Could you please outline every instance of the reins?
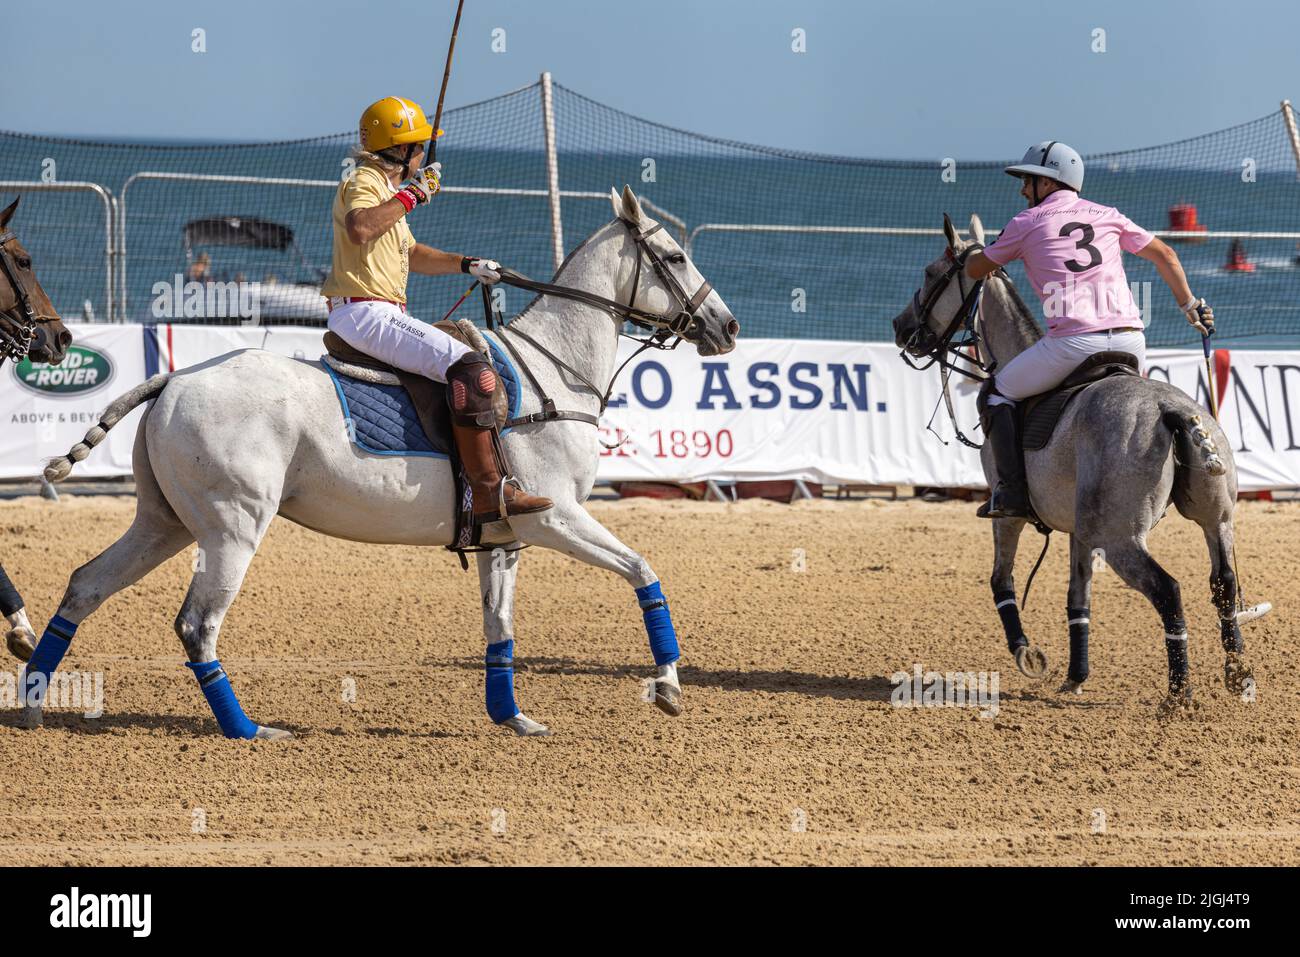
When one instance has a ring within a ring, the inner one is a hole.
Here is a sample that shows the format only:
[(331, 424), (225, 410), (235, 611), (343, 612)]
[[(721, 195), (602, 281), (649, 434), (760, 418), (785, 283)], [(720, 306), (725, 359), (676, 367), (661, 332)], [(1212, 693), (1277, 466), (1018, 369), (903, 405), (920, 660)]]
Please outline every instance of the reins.
[[(900, 354), (909, 367), (921, 371), (937, 364), (940, 368), (941, 396), (956, 436), (963, 445), (979, 450), (983, 445), (968, 438), (957, 423), (950, 390), (950, 376), (954, 372), (981, 383), (993, 374), (994, 364), (986, 365), (979, 360), (979, 345), (981, 340), (976, 321), (982, 296), (984, 280), (976, 280), (967, 291), (963, 282), (965, 261), (970, 252), (978, 248), (973, 246), (959, 257), (947, 252), (953, 263), (922, 302), (920, 288), (913, 293), (913, 310), (917, 318), (917, 326)], [(961, 303), (942, 333), (935, 335), (929, 326), (928, 320), (938, 299), (947, 289), (955, 277), (962, 297)], [(913, 350), (929, 360), (920, 366), (912, 358)], [(933, 432), (932, 424), (939, 407), (938, 402), (926, 428)], [(963, 334), (960, 340), (953, 342), (960, 330)]]
[[(523, 415), (506, 421), (506, 427), (560, 420), (576, 420), (598, 427), (600, 415), (557, 409), (554, 401), (545, 391), (511, 339), (517, 336), (561, 369), (572, 375), (600, 400), (600, 414), (606, 410), (618, 377), (630, 362), (647, 349), (674, 350), (699, 322), (697, 312), (713, 288), (706, 280), (694, 294), (688, 295), (659, 254), (648, 244), (647, 239), (662, 228), (661, 223), (644, 230), (620, 218), (629, 231), (637, 250), (631, 293), (627, 304), (582, 289), (534, 280), (507, 268), (500, 269), (501, 283), (540, 294), (582, 303), (607, 312), (613, 317), (651, 330), (645, 339), (629, 335), (620, 329), (617, 335), (638, 342), (640, 347), (619, 365), (603, 390), (585, 375), (537, 341), (533, 336), (503, 321), (493, 305), (487, 285), (481, 288), (487, 328), (494, 332), (531, 383), (541, 402), (541, 411)], [(647, 257), (660, 280), (676, 300), (677, 312), (669, 317), (648, 312), (635, 306), (642, 268), (642, 260)]]

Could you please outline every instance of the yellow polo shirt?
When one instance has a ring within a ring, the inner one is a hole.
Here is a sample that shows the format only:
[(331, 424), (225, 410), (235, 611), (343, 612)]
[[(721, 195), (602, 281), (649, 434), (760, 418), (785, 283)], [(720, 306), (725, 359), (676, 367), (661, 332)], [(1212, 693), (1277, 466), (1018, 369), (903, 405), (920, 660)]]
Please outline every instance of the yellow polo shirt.
[(400, 219), (386, 232), (370, 242), (358, 245), (348, 238), (345, 222), (347, 214), (354, 209), (376, 207), (392, 198), (395, 191), (384, 174), (373, 165), (363, 164), (338, 188), (332, 209), (333, 231), (333, 250), (332, 269), (322, 288), (324, 296), (369, 297), (405, 303), (410, 251), (416, 243), (405, 218)]

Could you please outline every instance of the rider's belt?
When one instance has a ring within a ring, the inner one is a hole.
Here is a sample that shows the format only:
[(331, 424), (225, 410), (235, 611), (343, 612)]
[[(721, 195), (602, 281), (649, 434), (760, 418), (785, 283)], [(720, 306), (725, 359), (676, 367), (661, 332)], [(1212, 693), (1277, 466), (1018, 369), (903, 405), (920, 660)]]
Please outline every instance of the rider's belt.
[(344, 305), (360, 302), (385, 302), (396, 306), (401, 309), (405, 310), (405, 303), (376, 297), (345, 297), (333, 296), (331, 297), (326, 297), (329, 310), (331, 311)]

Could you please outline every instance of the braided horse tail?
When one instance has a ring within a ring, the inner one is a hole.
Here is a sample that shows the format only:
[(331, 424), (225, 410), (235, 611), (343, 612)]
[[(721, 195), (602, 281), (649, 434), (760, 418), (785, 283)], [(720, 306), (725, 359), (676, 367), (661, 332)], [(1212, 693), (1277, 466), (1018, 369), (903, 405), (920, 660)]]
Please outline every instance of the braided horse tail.
[(57, 482), (67, 477), (76, 463), (86, 458), (94, 447), (104, 439), (108, 431), (136, 407), (160, 394), (170, 378), (170, 373), (163, 373), (152, 377), (110, 403), (99, 422), (88, 431), (82, 441), (75, 444), (66, 455), (49, 460), (44, 470), (44, 478), (51, 483)]

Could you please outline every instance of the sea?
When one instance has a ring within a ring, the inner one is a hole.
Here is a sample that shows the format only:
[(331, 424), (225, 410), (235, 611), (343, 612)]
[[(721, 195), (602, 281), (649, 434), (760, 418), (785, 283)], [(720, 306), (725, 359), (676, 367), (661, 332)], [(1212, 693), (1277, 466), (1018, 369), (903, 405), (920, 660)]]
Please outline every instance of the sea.
[[(945, 211), (963, 229), (974, 213), (993, 231), (1023, 207), (1018, 181), (1002, 173), (1000, 164), (845, 160), (793, 155), (751, 155), (728, 149), (648, 151), (611, 149), (561, 151), (556, 159), (561, 190), (597, 196), (566, 196), (561, 202), (563, 249), (571, 249), (612, 217), (607, 192), (627, 185), (665, 214), (662, 219), (739, 319), (742, 336), (880, 341), (893, 339), (891, 324), (921, 281), (924, 265), (944, 251), (940, 229)], [(329, 266), (333, 185), (347, 171), (348, 136), (276, 145), (91, 143), (0, 133), (0, 204), (23, 196), (12, 226), (32, 254), (40, 281), (65, 319), (157, 321), (158, 283), (170, 283), (199, 253), (209, 253), (213, 279), (316, 284)], [(1083, 195), (1116, 208), (1147, 229), (1169, 229), (1171, 206), (1191, 203), (1200, 224), (1213, 231), (1277, 232), (1285, 237), (1242, 240), (1252, 271), (1227, 271), (1228, 239), (1176, 243), (1194, 292), (1213, 305), (1223, 342), (1247, 348), (1300, 346), (1300, 184), (1294, 169), (1271, 169), (1246, 177), (1235, 162), (1208, 170), (1100, 162), (1090, 165)], [(447, 191), (409, 217), (418, 241), (462, 254), (490, 257), (534, 278), (549, 279), (554, 271), (549, 200), (544, 196)], [(549, 176), (540, 150), (447, 145), (439, 150), (445, 185), (492, 191), (544, 191)], [(186, 244), (186, 224), (215, 216), (263, 220), (289, 227), (293, 241), (280, 249)], [(1125, 257), (1130, 282), (1151, 283), (1148, 340), (1151, 345), (1200, 347), (1198, 337), (1182, 318), (1168, 290), (1145, 260)], [(438, 320), (465, 289), (466, 280), (459, 277), (412, 277), (409, 308), (419, 319)], [(103, 198), (74, 184), (95, 183), (112, 195), (125, 235), (106, 237)], [(805, 232), (806, 227), (865, 227), (931, 231), (923, 236)], [(523, 308), (529, 296), (507, 289), (506, 313)], [(788, 231), (746, 231), (755, 224), (786, 227)], [(290, 182), (211, 181), (214, 176)], [(1011, 274), (1025, 294), (1024, 274), (1015, 266)], [(165, 181), (138, 173), (180, 174)]]

